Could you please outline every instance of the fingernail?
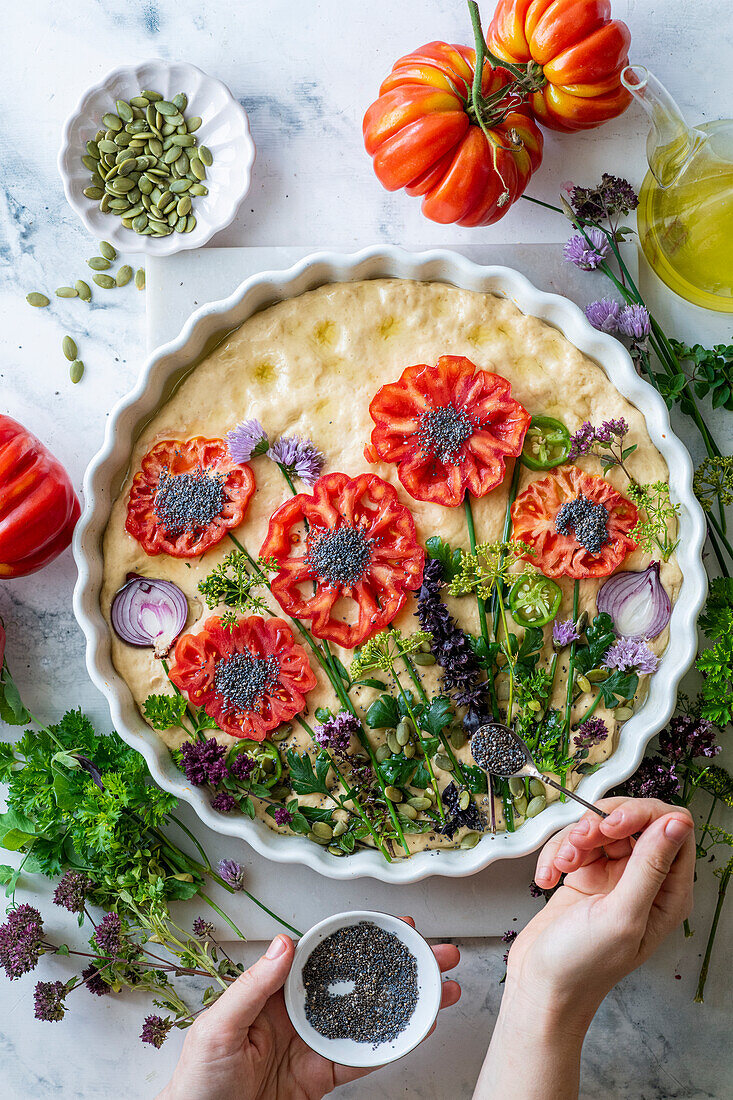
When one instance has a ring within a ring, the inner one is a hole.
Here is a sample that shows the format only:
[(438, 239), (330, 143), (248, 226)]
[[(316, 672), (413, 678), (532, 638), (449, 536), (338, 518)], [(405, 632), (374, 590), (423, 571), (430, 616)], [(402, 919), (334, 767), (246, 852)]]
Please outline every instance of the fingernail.
[(579, 821), (576, 824), (573, 828), (572, 832), (578, 835), (585, 835), (589, 832), (590, 828), (590, 822), (584, 818)]
[(690, 822), (681, 818), (672, 818), (665, 824), (665, 835), (671, 840), (677, 843), (681, 843), (688, 835), (692, 826)]
[(564, 842), (559, 850), (557, 857), (558, 858), (564, 861), (569, 861), (575, 858), (576, 852), (575, 848), (569, 842)]
[(535, 880), (537, 883), (549, 881), (551, 877), (551, 871), (549, 867), (542, 866), (544, 867), (538, 867), (535, 874)]
[(271, 943), (268, 948), (266, 954), (266, 958), (273, 960), (281, 956), (287, 949), (287, 943), (284, 937), (279, 934)]
[(605, 825), (618, 826), (622, 824), (625, 816), (623, 810), (618, 808), (611, 812), (605, 820)]

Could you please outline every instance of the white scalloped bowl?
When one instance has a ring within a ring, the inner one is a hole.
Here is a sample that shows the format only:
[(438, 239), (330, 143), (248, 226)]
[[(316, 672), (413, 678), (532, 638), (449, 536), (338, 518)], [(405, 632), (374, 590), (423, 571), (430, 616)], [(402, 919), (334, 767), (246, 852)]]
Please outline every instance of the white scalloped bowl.
[(541, 292), (519, 273), (504, 267), (481, 267), (455, 253), (439, 250), (412, 255), (398, 248), (374, 247), (350, 256), (318, 252), (285, 271), (265, 272), (247, 279), (228, 299), (201, 307), (191, 316), (177, 339), (156, 350), (144, 366), (135, 389), (118, 403), (108, 419), (104, 446), (90, 464), (84, 479), (85, 509), (74, 534), (73, 551), (80, 572), (74, 594), (74, 610), (87, 639), (86, 661), (92, 679), (108, 699), (114, 726), (125, 741), (143, 754), (158, 784), (193, 806), (202, 820), (216, 832), (241, 839), (275, 862), (303, 863), (329, 878), (346, 879), (367, 876), (397, 884), (414, 882), (431, 875), (469, 876), (498, 859), (525, 856), (582, 813), (577, 803), (557, 801), (514, 833), (487, 834), (473, 849), (421, 852), (404, 861), (387, 864), (378, 852), (366, 849), (346, 858), (336, 857), (302, 838), (279, 835), (260, 822), (217, 814), (202, 791), (190, 785), (173, 763), (165, 745), (142, 719), (127, 685), (113, 666), (109, 628), (99, 608), (102, 579), (101, 539), (129, 463), (133, 442), (146, 421), (153, 416), (186, 371), (218, 336), (240, 325), (255, 312), (328, 283), (387, 277), (445, 282), (467, 290), (493, 293), (511, 300), (523, 312), (549, 322), (602, 367), (617, 389), (644, 414), (651, 439), (669, 465), (671, 498), (680, 504), (678, 561), (683, 574), (682, 588), (672, 613), (669, 642), (642, 706), (623, 726), (617, 750), (599, 770), (581, 780), (578, 791), (591, 802), (635, 772), (650, 738), (663, 727), (673, 712), (678, 683), (696, 653), (696, 620), (706, 594), (706, 578), (701, 559), (705, 520), (692, 490), (692, 464), (687, 450), (671, 431), (667, 408), (658, 393), (637, 375), (627, 351), (616, 339), (593, 329), (577, 306), (561, 296)]
[[(249, 189), (255, 152), (247, 114), (225, 85), (190, 63), (154, 59), (113, 70), (101, 81), (86, 91), (65, 124), (58, 164), (67, 200), (95, 238), (109, 241), (121, 252), (165, 256), (206, 244), (214, 234), (231, 223)], [(192, 209), (198, 223), (190, 233), (174, 233), (166, 237), (147, 237), (126, 228), (117, 216), (100, 211), (98, 201), (86, 197), (83, 192), (89, 185), (90, 174), (80, 158), (86, 153), (86, 144), (102, 126), (102, 115), (115, 110), (115, 99), (130, 99), (146, 88), (159, 92), (167, 98), (183, 91), (188, 97), (187, 116), (200, 115), (203, 123), (196, 134), (199, 143), (207, 146), (213, 154), (213, 165), (207, 172), (208, 195), (196, 198)]]

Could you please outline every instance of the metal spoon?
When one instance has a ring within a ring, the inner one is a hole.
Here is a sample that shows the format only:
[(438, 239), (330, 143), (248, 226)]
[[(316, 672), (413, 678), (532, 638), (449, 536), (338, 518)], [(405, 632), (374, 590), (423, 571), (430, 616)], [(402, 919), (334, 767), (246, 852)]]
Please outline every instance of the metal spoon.
[(602, 818), (606, 818), (608, 814), (538, 769), (527, 745), (521, 737), (508, 727), (499, 722), (492, 721), (478, 728), (473, 735), (471, 742), (472, 751), (474, 739), (480, 734), (490, 735), (493, 730), (499, 732), (504, 738), (508, 736), (523, 755), (524, 763), (519, 767), (512, 770), (499, 770), (487, 767), (486, 760), (477, 759), (473, 757), (476, 764), (481, 768), (501, 778), (535, 778), (561, 792), (595, 813)]

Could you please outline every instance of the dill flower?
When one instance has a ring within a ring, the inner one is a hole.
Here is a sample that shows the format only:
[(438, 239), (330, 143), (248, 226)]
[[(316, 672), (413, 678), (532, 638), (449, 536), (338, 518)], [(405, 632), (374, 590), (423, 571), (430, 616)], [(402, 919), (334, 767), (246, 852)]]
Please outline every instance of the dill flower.
[(235, 890), (239, 891), (244, 888), (244, 882), (245, 874), (244, 869), (240, 864), (233, 860), (223, 860), (219, 862), (217, 870), (220, 877), (230, 886)]
[(85, 873), (71, 870), (67, 872), (61, 879), (54, 892), (53, 899), (54, 904), (64, 908), (73, 913), (83, 913), (85, 901), (93, 883)]
[(242, 422), (233, 429), (226, 433), (227, 448), (232, 461), (239, 464), (246, 463), (253, 457), (267, 453), (269, 440), (262, 424), (257, 419), (253, 418)]
[(608, 333), (616, 333), (618, 326), (618, 319), (621, 307), (619, 303), (613, 299), (605, 298), (589, 303), (585, 310), (586, 317), (595, 329)]
[(608, 253), (609, 247), (608, 240), (602, 230), (593, 227), (587, 230), (587, 238), (581, 234), (576, 234), (568, 239), (563, 248), (563, 258), (583, 270), (592, 270), (598, 267)]
[(605, 667), (622, 671), (634, 671), (640, 674), (650, 674), (655, 671), (659, 663), (659, 659), (644, 640), (625, 637), (621, 637), (610, 647), (602, 660)]
[(145, 1018), (142, 1030), (140, 1036), (142, 1042), (151, 1044), (157, 1048), (161, 1047), (165, 1041), (174, 1023), (167, 1017), (162, 1019), (159, 1015), (151, 1014)]
[(311, 440), (295, 436), (281, 438), (269, 447), (268, 456), (275, 462), (282, 467), (285, 472), (291, 476), (295, 476), (311, 487), (318, 479), (325, 461), (325, 457)]
[(343, 711), (338, 714), (329, 718), (314, 729), (314, 735), (317, 742), (324, 747), (330, 748), (335, 752), (342, 755), (347, 755), (352, 735), (357, 735), (361, 727), (359, 719), (350, 712)]
[(42, 1021), (55, 1022), (62, 1020), (65, 1014), (66, 1007), (64, 1001), (67, 990), (64, 983), (58, 980), (53, 982), (38, 982), (35, 987), (34, 996), (35, 1018)]
[(693, 483), (693, 489), (704, 511), (709, 512), (717, 499), (725, 508), (733, 503), (733, 456), (706, 457), (695, 472)]
[(0, 965), (5, 971), (9, 979), (13, 980), (34, 969), (44, 951), (43, 942), (43, 923), (40, 912), (29, 904), (22, 904), (10, 912), (6, 921), (0, 928)]

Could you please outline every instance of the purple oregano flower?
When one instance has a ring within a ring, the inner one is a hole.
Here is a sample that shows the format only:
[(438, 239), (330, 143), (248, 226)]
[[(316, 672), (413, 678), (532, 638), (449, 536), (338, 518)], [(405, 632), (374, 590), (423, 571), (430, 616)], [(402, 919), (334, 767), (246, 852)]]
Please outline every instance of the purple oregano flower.
[(325, 457), (311, 440), (295, 436), (281, 438), (269, 447), (268, 456), (279, 465), (291, 476), (295, 476), (311, 487), (318, 480), (325, 461)]
[(655, 798), (668, 802), (680, 792), (681, 786), (674, 764), (670, 764), (658, 756), (644, 758), (635, 774), (628, 779), (624, 785), (626, 793), (632, 797)]
[(104, 981), (99, 972), (101, 967), (94, 963), (92, 963), (83, 970), (81, 975), (85, 985), (89, 992), (95, 995), (100, 996), (106, 995), (110, 993), (110, 986)]
[(253, 418), (242, 422), (233, 429), (226, 433), (227, 448), (232, 461), (238, 464), (246, 463), (253, 457), (267, 453), (269, 440), (262, 424), (257, 419)]
[(197, 742), (191, 741), (184, 742), (181, 747), (181, 762), (185, 775), (193, 785), (200, 786), (209, 783), (214, 786), (227, 777), (228, 771), (225, 761), (227, 749), (212, 738)]
[(43, 951), (43, 923), (40, 912), (29, 904), (22, 904), (10, 912), (6, 921), (0, 928), (0, 965), (5, 971), (9, 979), (13, 980), (34, 969)]
[(618, 331), (625, 336), (639, 340), (643, 339), (649, 335), (651, 328), (649, 314), (643, 305), (626, 305), (618, 317)]
[(122, 938), (123, 932), (121, 919), (117, 913), (112, 911), (107, 913), (103, 919), (97, 926), (93, 938), (101, 955), (113, 957), (118, 956), (122, 951)]
[(214, 924), (200, 917), (194, 919), (192, 926), (192, 930), (197, 937), (203, 939), (209, 939), (213, 937), (215, 932)]
[(553, 645), (558, 648), (562, 648), (579, 639), (579, 635), (571, 618), (567, 620), (555, 620), (553, 624)]
[(278, 826), (288, 826), (292, 822), (293, 816), (291, 812), (286, 807), (279, 807), (274, 810), (274, 820)]
[(165, 1019), (157, 1015), (151, 1014), (145, 1018), (140, 1037), (143, 1043), (148, 1043), (158, 1048), (162, 1046), (166, 1039), (174, 1023), (167, 1016)]
[(634, 671), (640, 674), (651, 674), (656, 670), (660, 660), (653, 652), (645, 641), (626, 637), (621, 637), (610, 647), (602, 660), (605, 667), (622, 671)]
[(576, 747), (580, 749), (584, 748), (588, 748), (601, 743), (607, 739), (608, 735), (608, 730), (604, 721), (598, 717), (592, 716), (587, 719), (579, 726), (573, 739)]
[(232, 795), (225, 791), (219, 791), (211, 802), (212, 808), (221, 813), (228, 814), (234, 811), (238, 805), (236, 798)]
[(329, 718), (320, 725), (315, 727), (314, 734), (316, 740), (321, 746), (329, 748), (341, 755), (347, 755), (352, 735), (357, 735), (361, 727), (361, 723), (357, 717), (349, 712), (343, 711)]
[(248, 754), (240, 751), (234, 758), (230, 766), (231, 773), (236, 779), (245, 782), (249, 779), (256, 766), (256, 762), (254, 758)]
[(587, 230), (587, 239), (581, 234), (574, 235), (566, 242), (563, 248), (563, 256), (566, 261), (571, 263), (583, 270), (592, 270), (598, 267), (608, 253), (609, 245), (605, 234), (600, 229), (592, 227)]
[(618, 328), (618, 320), (621, 307), (617, 301), (605, 297), (599, 300), (589, 303), (585, 310), (586, 317), (596, 330), (614, 334)]
[(661, 753), (676, 764), (688, 757), (714, 757), (721, 751), (721, 747), (715, 743), (716, 729), (709, 720), (686, 714), (678, 714), (671, 718), (669, 724), (659, 735), (659, 745)]
[(64, 1001), (67, 991), (65, 984), (58, 980), (51, 982), (38, 982), (35, 987), (34, 996), (35, 1018), (42, 1021), (51, 1022), (56, 1022), (63, 1019), (66, 1007)]
[(64, 908), (73, 913), (83, 913), (85, 900), (92, 885), (91, 881), (85, 873), (71, 870), (67, 872), (60, 881), (54, 892), (53, 899), (54, 904)]

